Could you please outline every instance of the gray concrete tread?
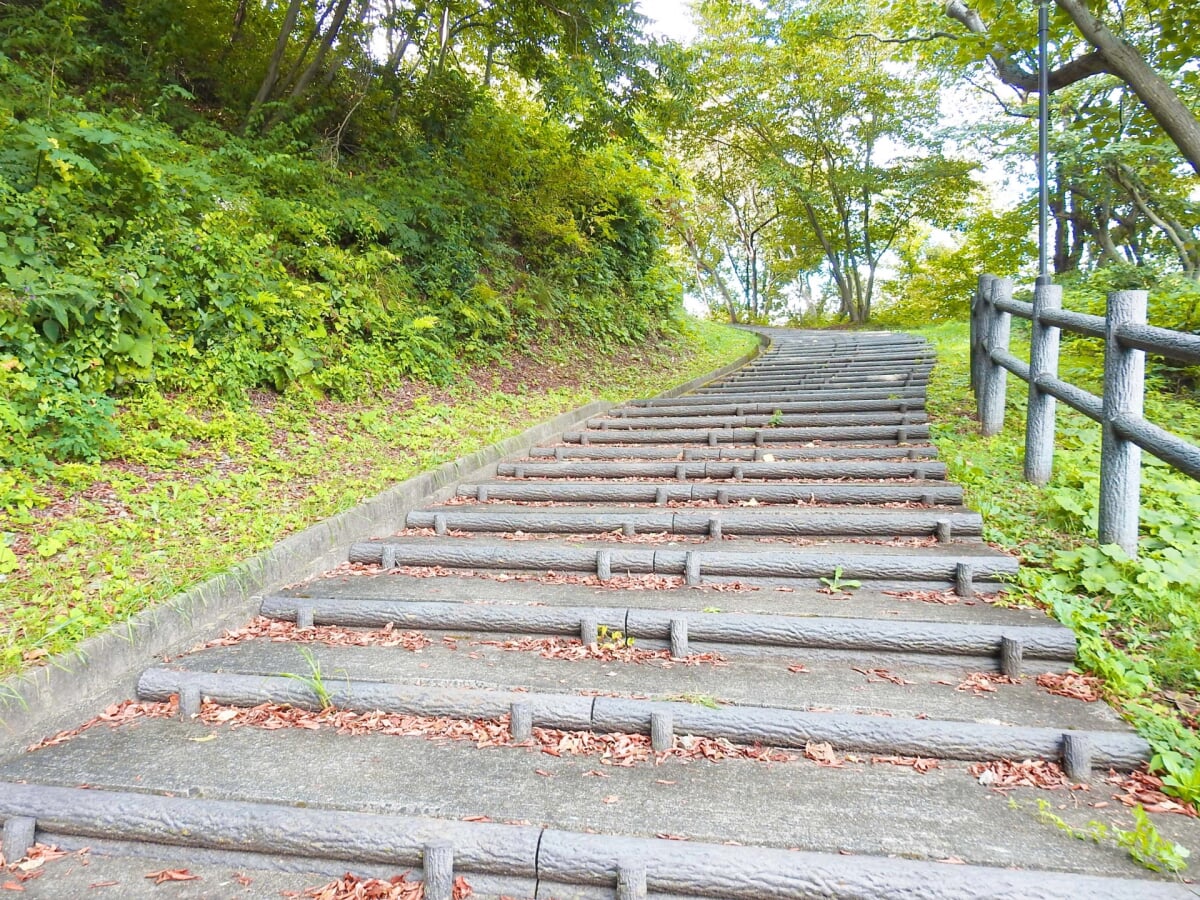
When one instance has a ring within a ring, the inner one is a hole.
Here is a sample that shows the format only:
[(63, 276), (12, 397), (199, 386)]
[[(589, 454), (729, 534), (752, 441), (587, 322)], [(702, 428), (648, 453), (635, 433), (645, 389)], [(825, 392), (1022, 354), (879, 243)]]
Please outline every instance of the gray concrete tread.
[[(1039, 610), (1001, 607), (980, 599), (958, 598), (949, 593), (896, 591), (891, 594), (865, 586), (848, 594), (827, 594), (810, 587), (784, 588), (773, 585), (751, 590), (722, 590), (720, 585), (643, 590), (584, 584), (549, 584), (514, 580), (506, 581), (451, 575), (436, 578), (418, 577), (376, 569), (356, 572), (339, 571), (280, 591), (285, 596), (360, 599), (434, 600), (451, 602), (525, 604), (720, 611), (797, 616), (825, 616), (855, 618), (883, 618), (901, 621), (937, 621), (963, 623), (1052, 626), (1058, 623)], [(937, 598), (940, 602), (928, 602), (915, 597)]]
[[(484, 816), (494, 820), (644, 837), (667, 834), (696, 840), (937, 860), (952, 858), (974, 863), (1137, 878), (1150, 877), (1117, 848), (1077, 841), (1037, 821), (1035, 798), (1045, 797), (1066, 820), (1081, 826), (1091, 817), (1130, 826), (1129, 811), (1113, 799), (1114, 787), (1094, 778), (1086, 792), (1017, 790), (1010, 799), (983, 788), (962, 764), (948, 763), (923, 775), (906, 766), (863, 760), (832, 769), (800, 758), (783, 764), (728, 759), (717, 762), (667, 760), (658, 765), (613, 766), (593, 756), (551, 756), (526, 747), (479, 749), (469, 743), (372, 734), (351, 737), (328, 730), (286, 729), (274, 731), (148, 720), (131, 727), (94, 729), (65, 744), (19, 759), (0, 769), (0, 778), (74, 787), (161, 793), (457, 819)], [(1155, 820), (1166, 836), (1193, 848), (1200, 846), (1197, 822), (1170, 815)]]
[(799, 555), (884, 556), (950, 558), (1005, 559), (1011, 556), (979, 540), (966, 539), (945, 544), (906, 542), (895, 545), (873, 542), (854, 542), (841, 539), (822, 541), (782, 536), (763, 538), (725, 536), (719, 543), (709, 542), (698, 544), (676, 540), (652, 543), (588, 540), (586, 535), (544, 536), (527, 535), (521, 540), (504, 540), (487, 533), (476, 535), (448, 535), (436, 537), (388, 537), (380, 540), (399, 545), (424, 546), (470, 542), (472, 546), (510, 551), (524, 542), (539, 547), (555, 547), (597, 550), (687, 550), (753, 554), (785, 551)]
[[(723, 654), (723, 666), (656, 659), (641, 663), (545, 658), (539, 650), (504, 649), (495, 642), (519, 645), (526, 635), (428, 632), (434, 643), (416, 652), (395, 648), (307, 645), (328, 681), (415, 683), (568, 694), (601, 692), (660, 700), (696, 698), (694, 702), (775, 708), (898, 716), (1108, 731), (1130, 730), (1105, 703), (1087, 703), (1051, 694), (1035, 685), (1036, 675), (1050, 667), (1031, 663), (1029, 674), (1017, 685), (992, 683), (976, 677), (969, 683), (991, 686), (994, 692), (956, 689), (970, 676), (980, 672), (973, 665), (947, 669), (948, 661), (916, 660), (884, 670), (887, 675), (870, 674), (880, 663), (866, 654), (841, 660), (823, 659), (820, 653), (800, 650), (765, 658)], [(172, 660), (168, 665), (186, 670), (261, 675), (308, 672), (307, 661), (294, 644), (254, 640), (231, 646), (211, 648)], [(660, 649), (665, 643), (660, 641), (636, 641), (635, 649)], [(887, 676), (912, 683), (895, 685)], [(808, 671), (792, 672), (788, 668), (799, 665)]]

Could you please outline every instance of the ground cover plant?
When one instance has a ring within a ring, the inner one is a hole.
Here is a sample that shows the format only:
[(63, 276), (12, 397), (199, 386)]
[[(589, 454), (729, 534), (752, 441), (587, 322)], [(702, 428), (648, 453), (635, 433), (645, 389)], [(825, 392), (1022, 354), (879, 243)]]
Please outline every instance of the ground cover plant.
[(117, 402), (114, 421), (120, 433), (111, 456), (100, 461), (63, 463), (45, 471), (11, 468), (0, 473), (0, 668), (7, 673), (73, 647), (81, 639), (211, 575), (322, 518), (337, 513), (399, 481), (521, 431), (537, 421), (597, 399), (615, 400), (654, 393), (732, 360), (757, 343), (748, 333), (699, 323), (691, 331), (652, 347), (606, 354), (573, 347), (544, 347), (540, 355), (479, 367), (447, 387), (402, 379), (350, 402), (322, 399), (302, 390), (253, 393), (243, 403), (198, 401), (189, 395), (149, 393)]
[[(1115, 546), (1096, 546), (1100, 428), (1060, 403), (1054, 477), (1044, 490), (1021, 481), (1026, 385), (1011, 378), (1005, 432), (991, 439), (980, 438), (968, 387), (968, 326), (951, 323), (920, 330), (939, 350), (929, 394), (931, 429), (951, 477), (965, 486), (968, 504), (984, 514), (985, 538), (1020, 552), (1024, 565), (1013, 589), (1017, 599), (1043, 607), (1075, 631), (1079, 641), (1079, 664), (1102, 679), (1105, 693), (1151, 743), (1156, 754), (1150, 768), (1166, 793), (1195, 805), (1200, 796), (1200, 485), (1148, 456), (1144, 457), (1140, 552), (1133, 560)], [(1184, 436), (1200, 440), (1200, 407), (1186, 395), (1187, 373), (1151, 367), (1146, 415)], [(1060, 373), (1093, 391), (1098, 387), (1101, 356), (1086, 341), (1065, 341)], [(1067, 307), (1086, 308), (1091, 291), (1068, 291)], [(1170, 309), (1174, 293), (1157, 291), (1151, 308)], [(1015, 329), (1014, 352), (1023, 353), (1020, 329)]]

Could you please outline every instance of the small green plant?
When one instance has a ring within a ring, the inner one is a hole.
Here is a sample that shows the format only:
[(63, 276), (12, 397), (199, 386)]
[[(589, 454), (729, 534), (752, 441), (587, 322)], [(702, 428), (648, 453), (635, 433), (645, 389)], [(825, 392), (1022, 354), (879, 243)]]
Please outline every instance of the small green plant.
[(667, 698), (669, 700), (679, 702), (684, 702), (705, 707), (711, 709), (720, 709), (721, 703), (715, 697), (706, 694), (689, 692), (680, 694)]
[(784, 414), (781, 409), (776, 409), (770, 417), (767, 423), (767, 427), (778, 427), (782, 425)]
[(847, 593), (854, 589), (861, 587), (861, 582), (853, 579), (842, 579), (843, 569), (841, 566), (836, 566), (832, 577), (822, 577), (819, 579), (826, 587), (828, 593)]
[(603, 650), (613, 650), (629, 648), (633, 647), (635, 640), (632, 636), (628, 636), (619, 630), (611, 629), (604, 625), (599, 625), (597, 629), (597, 646)]
[[(1073, 838), (1098, 844), (1109, 841), (1127, 850), (1132, 858), (1145, 868), (1157, 872), (1179, 873), (1186, 869), (1189, 850), (1181, 845), (1163, 838), (1140, 804), (1133, 808), (1135, 826), (1131, 831), (1091, 819), (1083, 829), (1072, 826), (1054, 812), (1049, 802), (1039, 798), (1037, 804), (1039, 821), (1052, 827)], [(1010, 808), (1020, 808), (1020, 804), (1010, 798)]]
[(1151, 770), (1163, 772), (1162, 778), (1164, 789), (1169, 793), (1193, 804), (1200, 802), (1200, 768), (1195, 759), (1189, 759), (1179, 752), (1165, 749), (1155, 755), (1150, 766)]
[(702, 612), (707, 613), (713, 614), (722, 612), (722, 608), (714, 606), (703, 607)]
[(323, 712), (333, 706), (332, 700), (324, 679), (320, 663), (313, 652), (309, 648), (301, 647), (299, 651), (308, 666), (309, 671), (305, 674), (291, 673), (283, 673), (284, 677), (300, 682), (304, 685), (314, 694)]

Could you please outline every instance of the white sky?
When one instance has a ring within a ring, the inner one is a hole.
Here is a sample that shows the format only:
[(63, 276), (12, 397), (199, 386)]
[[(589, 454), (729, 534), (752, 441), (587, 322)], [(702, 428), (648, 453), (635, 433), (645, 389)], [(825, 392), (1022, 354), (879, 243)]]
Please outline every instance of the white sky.
[(648, 27), (648, 31), (685, 43), (693, 39), (697, 32), (692, 22), (687, 0), (641, 0), (638, 6), (641, 13), (653, 21)]

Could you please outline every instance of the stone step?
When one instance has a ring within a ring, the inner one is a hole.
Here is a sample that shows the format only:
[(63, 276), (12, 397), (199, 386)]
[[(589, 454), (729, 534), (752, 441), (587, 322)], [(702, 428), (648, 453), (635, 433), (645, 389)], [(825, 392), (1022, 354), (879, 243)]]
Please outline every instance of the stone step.
[(261, 615), (282, 621), (360, 628), (430, 629), (443, 631), (508, 632), (581, 638), (594, 643), (598, 627), (617, 630), (638, 641), (654, 640), (653, 647), (666, 646), (680, 656), (690, 645), (719, 645), (720, 653), (738, 649), (750, 654), (766, 647), (839, 651), (846, 655), (878, 653), (951, 656), (945, 664), (978, 666), (983, 659), (992, 670), (1002, 666), (1018, 677), (1022, 666), (1036, 667), (1050, 663), (1068, 664), (1075, 659), (1076, 643), (1072, 632), (1056, 624), (1022, 625), (882, 620), (846, 617), (806, 617), (727, 612), (710, 613), (682, 610), (661, 610), (643, 607), (485, 604), (423, 600), (389, 600), (324, 597), (267, 596), (261, 603)]
[(936, 448), (930, 445), (901, 447), (895, 446), (840, 446), (834, 447), (812, 446), (789, 447), (773, 443), (770, 447), (721, 447), (669, 445), (660, 447), (643, 445), (568, 446), (536, 447), (529, 449), (527, 458), (534, 459), (623, 459), (720, 460), (761, 461), (768, 455), (780, 460), (900, 460), (935, 459), (938, 454)]
[(854, 544), (767, 550), (754, 542), (723, 541), (720, 549), (689, 549), (543, 541), (495, 541), (443, 537), (422, 539), (395, 538), (352, 544), (349, 555), (350, 563), (380, 565), (387, 569), (405, 566), (527, 571), (586, 572), (606, 581), (614, 575), (635, 574), (683, 576), (687, 585), (701, 584), (704, 580), (747, 578), (802, 579), (817, 584), (819, 578), (869, 579), (886, 583), (937, 582), (953, 585), (965, 594), (973, 591), (973, 582), (988, 582), (1017, 573), (1017, 560), (981, 545), (945, 545), (923, 548), (879, 546)]
[(785, 414), (801, 414), (888, 411), (905, 412), (924, 409), (924, 400), (920, 398), (845, 399), (841, 400), (830, 398), (823, 401), (790, 401), (773, 404), (765, 402), (688, 404), (677, 403), (652, 406), (639, 406), (625, 405), (612, 410), (606, 415), (621, 418), (639, 418), (659, 416), (711, 416), (715, 415), (730, 416), (764, 415), (771, 416), (778, 412)]
[(767, 383), (778, 380), (791, 380), (797, 382), (836, 383), (841, 382), (850, 383), (859, 378), (887, 378), (891, 376), (912, 377), (927, 377), (932, 368), (931, 365), (900, 360), (892, 361), (881, 360), (873, 363), (849, 364), (836, 368), (800, 364), (788, 365), (764, 366), (755, 370), (735, 372), (713, 383), (722, 385)]
[(637, 581), (603, 583), (578, 577), (558, 584), (492, 573), (489, 579), (448, 571), (435, 577), (357, 567), (341, 569), (281, 591), (277, 596), (322, 601), (352, 601), (443, 602), (486, 606), (615, 608), (622, 617), (628, 607), (674, 612), (716, 612), (806, 618), (843, 618), (1013, 626), (1062, 627), (1040, 610), (1002, 607), (984, 599), (961, 598), (948, 591), (887, 591), (868, 585), (841, 594), (813, 587), (738, 582), (736, 591), (721, 583), (690, 587), (666, 584), (640, 585)]
[(929, 430), (927, 424), (889, 425), (735, 428), (693, 428), (636, 430), (616, 429), (593, 429), (563, 433), (562, 443), (646, 443), (657, 444), (706, 443), (713, 446), (724, 443), (745, 444), (801, 443), (814, 441), (831, 442), (859, 442), (864, 441), (901, 443), (929, 441)]
[(433, 507), (411, 512), (406, 518), (408, 528), (431, 528), (440, 533), (447, 531), (563, 534), (620, 532), (625, 536), (662, 533), (716, 537), (782, 535), (828, 538), (836, 536), (881, 537), (914, 536), (938, 536), (941, 541), (980, 536), (983, 521), (978, 514), (962, 508), (953, 510), (885, 508), (806, 507), (803, 511), (744, 508), (722, 508), (709, 511), (608, 507), (558, 507), (547, 509), (525, 506), (503, 506), (487, 504), (478, 506), (458, 505)]
[[(158, 848), (242, 849), (265, 859), (301, 858), (314, 852), (313, 835), (323, 856), (353, 866), (419, 867), (430, 846), (450, 847), (454, 873), (487, 890), (501, 881), (515, 896), (612, 897), (619, 878), (637, 881), (636, 895), (683, 899), (782, 900), (803, 897), (947, 900), (982, 896), (1159, 900), (1190, 897), (1185, 885), (1144, 880), (1118, 854), (1043, 828), (1034, 817), (983, 791), (957, 769), (918, 774), (897, 766), (870, 766), (870, 775), (795, 763), (814, 778), (780, 779), (794, 764), (772, 768), (755, 762), (613, 768), (596, 778), (591, 759), (536, 757), (519, 748), (482, 752), (466, 746), (375, 736), (357, 742), (328, 732), (213, 731), (186, 725), (196, 735), (219, 734), (243, 754), (239, 770), (211, 742), (194, 745), (198, 771), (180, 779), (164, 772), (151, 779), (155, 787), (116, 785), (130, 779), (120, 743), (124, 730), (93, 733), (57, 749), (63, 759), (86, 744), (118, 766), (96, 773), (95, 788), (9, 783), (0, 787), (0, 816), (37, 816), (47, 834), (139, 842)], [(914, 808), (903, 800), (919, 785), (939, 792), (947, 800)], [(160, 784), (174, 782), (196, 787), (197, 797), (171, 796)], [(167, 744), (172, 723), (145, 722), (154, 739)], [(988, 831), (972, 829), (973, 803), (987, 808)], [(935, 836), (928, 825), (931, 812), (954, 826)], [(332, 809), (325, 800), (345, 781), (345, 798)], [(278, 747), (296, 761), (285, 770), (273, 761)], [(246, 785), (245, 799), (231, 797), (228, 783)], [(734, 769), (735, 794), (722, 785), (728, 767)], [(334, 773), (321, 764), (331, 757), (347, 764)], [(840, 846), (842, 853), (814, 852), (814, 844)], [(421, 772), (421, 779), (395, 779), (396, 771)], [(881, 825), (878, 832), (857, 826), (868, 819)], [(1051, 871), (1012, 869), (1016, 861)], [(755, 816), (745, 817), (745, 803), (754, 803)], [(745, 832), (748, 817), (757, 829)]]
[(597, 417), (587, 420), (586, 428), (604, 430), (655, 430), (715, 428), (817, 427), (922, 424), (929, 422), (923, 411), (895, 411), (873, 412), (825, 412), (798, 414), (726, 415), (667, 415), (648, 417), (629, 417), (611, 416)]
[[(465, 629), (422, 630), (420, 634), (434, 642), (416, 651), (386, 646), (330, 646), (317, 640), (330, 629), (309, 630), (314, 642), (302, 644), (273, 640), (253, 640), (205, 649), (170, 662), (172, 669), (213, 674), (269, 676), (308, 672), (316, 664), (327, 682), (397, 684), (588, 696), (639, 697), (657, 701), (682, 701), (705, 707), (729, 706), (917, 718), (1011, 726), (1051, 727), (1080, 731), (1131, 731), (1106, 704), (1083, 702), (1051, 694), (1034, 683), (1042, 667), (1030, 660), (1027, 674), (1017, 685), (987, 682), (969, 668), (951, 672), (920, 658), (885, 670), (898, 684), (871, 673), (878, 668), (860, 658), (824, 658), (802, 651), (765, 657), (721, 656), (719, 665), (709, 663), (708, 650), (668, 659), (660, 642), (636, 640), (632, 649), (642, 656), (659, 655), (641, 662), (547, 657), (541, 651), (546, 639), (524, 633), (476, 632)], [(583, 652), (582, 646), (559, 637), (545, 652)], [(356, 631), (356, 637), (394, 638), (396, 630)], [(956, 690), (968, 677), (983, 688)], [(332, 638), (345, 634), (345, 629), (335, 629)]]
[(532, 721), (534, 727), (598, 733), (653, 734), (662, 727), (669, 733), (726, 740), (738, 743), (803, 749), (811, 743), (827, 743), (840, 753), (888, 754), (964, 760), (1041, 759), (1060, 762), (1072, 776), (1086, 779), (1094, 768), (1128, 770), (1150, 761), (1150, 749), (1145, 740), (1130, 731), (1085, 730), (953, 720), (801, 710), (762, 706), (709, 706), (683, 701), (670, 701), (431, 684), (355, 681), (331, 673), (322, 683), (323, 699), (304, 675), (271, 676), (156, 668), (143, 671), (136, 690), (141, 701), (167, 702), (172, 696), (206, 698), (228, 707), (255, 707), (265, 703), (319, 711), (323, 700), (339, 710), (441, 718), (502, 720), (518, 705)]
[(629, 400), (623, 407), (652, 409), (662, 406), (701, 406), (719, 403), (748, 403), (777, 404), (783, 402), (799, 402), (836, 403), (844, 401), (875, 400), (899, 400), (920, 401), (923, 407), (925, 395), (924, 385), (849, 387), (833, 389), (818, 387), (795, 390), (758, 390), (748, 387), (729, 396), (714, 398), (695, 393), (669, 398), (648, 398)]
[(881, 371), (927, 371), (932, 368), (933, 361), (927, 357), (879, 357), (870, 358), (844, 358), (837, 360), (768, 359), (751, 363), (741, 369), (727, 374), (721, 380), (745, 379), (763, 375), (790, 374), (842, 375)]
[(493, 481), (460, 485), (456, 495), (479, 501), (509, 501), (543, 503), (622, 503), (659, 504), (698, 502), (714, 503), (720, 506), (731, 504), (783, 504), (792, 505), (861, 504), (874, 505), (890, 503), (920, 504), (924, 506), (961, 506), (964, 494), (958, 485), (934, 481), (877, 483), (859, 482), (740, 483), (736, 482), (591, 482), (580, 480), (544, 481)]
[(943, 463), (918, 461), (846, 461), (824, 462), (797, 461), (735, 462), (570, 462), (550, 463), (501, 462), (497, 465), (496, 476), (535, 479), (572, 478), (592, 479), (671, 478), (678, 480), (798, 480), (875, 479), (943, 480), (947, 471)]
[(798, 390), (811, 389), (840, 390), (841, 386), (853, 385), (860, 386), (927, 385), (928, 377), (922, 374), (894, 372), (890, 373), (819, 377), (787, 377), (783, 376), (761, 377), (739, 381), (727, 381), (696, 389), (695, 394), (708, 396), (745, 391), (749, 387), (762, 390)]

